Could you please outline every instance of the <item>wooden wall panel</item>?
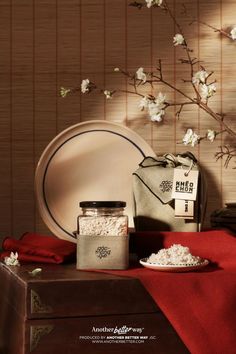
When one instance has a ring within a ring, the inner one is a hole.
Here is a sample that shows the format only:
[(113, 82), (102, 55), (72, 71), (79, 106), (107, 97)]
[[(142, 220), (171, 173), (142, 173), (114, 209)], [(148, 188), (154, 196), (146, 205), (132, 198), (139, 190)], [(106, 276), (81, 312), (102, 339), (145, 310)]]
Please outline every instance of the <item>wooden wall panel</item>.
[[(99, 88), (103, 89), (104, 85), (104, 59), (105, 55), (104, 51), (105, 35), (105, 0), (100, 1), (88, 0), (81, 0), (81, 44), (81, 79), (87, 79), (96, 84)], [(97, 91), (90, 94), (83, 94), (81, 98), (81, 121), (84, 121), (98, 119), (104, 119), (104, 97)]]
[[(181, 25), (189, 47), (193, 51), (189, 53), (191, 58), (198, 57), (200, 53), (199, 48), (199, 39), (198, 35), (199, 27), (198, 23), (194, 23), (190, 25), (192, 19), (199, 19), (199, 1), (194, 2), (190, 1), (185, 2), (186, 10), (186, 14), (182, 12), (185, 11), (181, 5), (180, 1), (175, 1), (175, 17), (180, 18), (182, 13), (183, 19), (182, 17)], [(188, 128), (191, 128), (199, 134), (200, 124), (199, 114), (200, 114), (199, 110), (197, 106), (185, 106), (182, 111), (180, 116), (176, 123), (176, 138), (177, 146), (176, 151), (179, 153), (183, 153), (187, 150), (191, 152), (199, 159), (199, 146), (193, 148), (190, 146), (185, 147), (182, 143), (183, 136)], [(192, 86), (191, 82), (183, 82), (183, 80), (191, 81), (191, 69), (190, 65), (181, 63), (181, 60), (188, 60), (187, 53), (180, 46), (176, 46), (175, 60), (176, 62), (175, 67), (176, 85), (190, 97), (197, 97)], [(184, 102), (188, 101), (176, 92), (175, 97), (176, 101), (180, 102)], [(194, 72), (199, 71), (199, 64), (194, 65)], [(175, 28), (175, 33), (179, 33), (177, 25)], [(176, 109), (178, 112), (179, 105)]]
[[(235, 42), (229, 40), (226, 38), (222, 42), (222, 69), (223, 73), (222, 82), (222, 88), (224, 95), (222, 102), (222, 108), (224, 112), (227, 112), (227, 116), (225, 117), (225, 121), (230, 123), (233, 129), (236, 130), (236, 122), (235, 118), (236, 114), (235, 95), (236, 80), (235, 79), (236, 67), (236, 63), (234, 57), (236, 49)], [(223, 197), (226, 202), (234, 202), (236, 199), (236, 183), (235, 170), (232, 171), (231, 168), (226, 169), (222, 168), (222, 193)], [(236, 5), (236, 1), (225, 0), (222, 5), (222, 26), (225, 28), (231, 28), (236, 25), (235, 21)], [(236, 148), (236, 142), (230, 138), (223, 134), (222, 139), (223, 144), (228, 144), (230, 141)], [(235, 162), (232, 167), (236, 167)]]
[[(56, 67), (57, 75), (57, 96), (59, 96), (60, 87), (73, 87), (80, 84), (80, 8), (80, 1), (76, 0), (58, 0), (57, 3), (57, 69)], [(79, 122), (80, 118), (80, 95), (71, 95), (66, 99), (58, 97), (57, 100), (57, 116), (58, 132), (62, 131), (70, 126)]]
[[(114, 68), (127, 69), (127, 57), (126, 53), (127, 45), (126, 27), (127, 21), (127, 1), (125, 0), (118, 1), (114, 0), (107, 0), (105, 3), (105, 29), (104, 33), (105, 37), (104, 48), (104, 70), (105, 74), (104, 81), (104, 88), (111, 91), (115, 90), (125, 90), (126, 86), (126, 80), (120, 73), (114, 72)], [(123, 124), (126, 124), (127, 120), (126, 94), (121, 92), (117, 92), (112, 99), (109, 100), (105, 99), (105, 114), (104, 119)]]
[[(199, 29), (199, 57), (208, 72), (213, 71), (212, 80), (217, 79), (217, 94), (209, 100), (209, 105), (215, 112), (222, 112), (222, 92), (221, 88), (222, 82), (221, 59), (222, 53), (222, 39), (214, 40), (214, 46), (212, 46), (212, 40), (217, 39), (215, 33), (207, 27), (201, 25)], [(217, 147), (220, 143), (222, 137), (218, 136), (215, 142), (204, 141), (199, 145), (200, 155), (200, 160), (206, 172), (209, 187), (208, 192), (207, 219), (208, 218), (213, 209), (214, 211), (216, 205), (221, 206), (222, 204), (222, 161), (215, 162), (214, 157)], [(201, 0), (199, 4), (199, 13), (204, 13), (204, 20), (217, 28), (221, 28), (222, 17), (221, 10), (221, 0), (210, 0), (207, 5)], [(200, 111), (199, 132), (202, 137), (206, 134), (207, 129), (212, 129), (218, 131), (222, 128), (214, 120), (214, 119), (202, 111)]]
[[(174, 85), (176, 80), (175, 71), (175, 50), (172, 44), (174, 33), (175, 35), (175, 27), (173, 23), (167, 27), (166, 25), (167, 17), (160, 8), (154, 8), (152, 11), (151, 22), (152, 20), (152, 29), (151, 27), (152, 35), (151, 49), (152, 59), (152, 70), (156, 70), (159, 65), (159, 59), (162, 61), (163, 73), (164, 78)], [(176, 121), (174, 115), (175, 110), (174, 107), (168, 109), (162, 123), (152, 123), (152, 141), (154, 150), (162, 154), (169, 150), (174, 153), (176, 148)], [(153, 90), (153, 94), (156, 96), (160, 92), (166, 95), (166, 99), (173, 102), (175, 98), (175, 94), (173, 90), (159, 83)], [(173, 0), (168, 3), (170, 8), (173, 13), (175, 12), (175, 3)]]
[[(135, 73), (139, 67), (143, 67), (145, 71), (150, 71), (152, 60), (151, 44), (152, 24), (151, 19), (152, 13), (145, 8), (141, 11), (139, 11), (135, 8), (131, 7), (127, 7), (127, 68), (131, 73)], [(127, 100), (127, 125), (139, 134), (152, 146), (152, 125), (149, 119), (143, 119), (147, 117), (147, 113), (142, 113), (138, 108), (140, 99), (133, 95), (128, 95)], [(146, 87), (140, 86), (140, 91), (141, 93), (145, 91)], [(128, 89), (132, 89), (132, 87), (127, 87)], [(126, 4), (130, 4), (128, 0)]]
[(12, 23), (11, 18), (11, 4), (10, 0), (5, 0), (0, 3), (0, 42), (1, 52), (5, 54), (0, 56), (0, 174), (1, 178), (0, 189), (1, 221), (1, 233), (7, 235), (12, 233), (12, 173), (12, 148), (11, 144), (12, 136), (12, 127), (11, 104), (11, 83), (12, 79), (11, 70), (11, 39), (12, 35), (11, 30)]
[[(204, 141), (195, 148), (182, 146), (181, 141), (187, 128), (191, 127), (203, 136), (207, 129), (219, 130), (217, 123), (197, 107), (189, 106), (185, 108), (179, 120), (175, 119), (176, 107), (167, 110), (163, 123), (151, 123), (147, 112), (141, 112), (138, 107), (139, 97), (119, 92), (110, 100), (106, 100), (99, 90), (123, 90), (128, 88), (126, 79), (120, 74), (113, 71), (116, 66), (134, 73), (140, 66), (149, 71), (156, 67), (159, 57), (163, 62), (163, 69), (167, 80), (192, 95), (192, 86), (181, 81), (189, 76), (189, 68), (178, 61), (185, 55), (182, 48), (173, 46), (173, 36), (179, 30), (160, 8), (149, 9), (145, 7), (141, 10), (129, 6), (129, 0), (23, 0), (0, 0), (0, 37), (1, 53), (0, 60), (0, 188), (0, 239), (9, 233), (18, 238), (23, 231), (49, 232), (43, 223), (37, 210), (34, 195), (34, 173), (37, 162), (42, 152), (47, 145), (59, 132), (77, 122), (95, 119), (105, 119), (126, 125), (141, 135), (154, 149), (156, 153), (193, 151), (207, 172), (209, 190), (208, 225), (210, 212), (228, 202), (236, 201), (235, 175), (234, 164), (225, 170), (222, 161), (215, 162), (214, 155), (218, 145), (229, 142), (225, 135), (219, 135), (214, 143)], [(230, 30), (235, 24), (236, 3), (231, 0), (185, 0), (187, 12), (183, 12), (182, 0), (169, 0), (168, 4), (180, 22), (195, 56), (199, 58), (208, 71), (214, 70), (217, 81), (217, 94), (210, 100), (210, 105), (215, 111), (228, 113), (225, 120), (236, 130), (235, 85), (236, 65), (234, 60), (236, 51), (235, 42), (196, 22), (190, 26), (191, 19), (199, 19), (219, 28)], [(64, 99), (59, 96), (60, 86), (69, 87), (80, 86), (81, 80), (87, 78), (97, 84), (99, 89), (91, 94), (69, 96)], [(162, 85), (152, 88), (154, 96), (160, 91), (166, 94), (168, 100), (183, 100), (174, 91)], [(147, 85), (141, 85), (141, 92), (147, 92)], [(194, 70), (199, 69), (199, 63)]]
[(22, 233), (29, 230), (34, 230), (35, 222), (35, 218), (34, 187), (33, 183), (34, 169), (34, 135), (33, 108), (33, 101), (32, 97), (33, 87), (33, 55), (32, 16), (33, 8), (32, 3), (24, 0), (19, 3), (17, 0), (12, 0), (12, 57), (11, 61), (12, 65), (12, 156), (12, 178), (13, 224), (13, 234), (18, 233)]
[[(34, 2), (34, 25), (33, 29), (34, 37), (34, 115), (35, 137), (35, 162), (38, 161), (42, 152), (49, 142), (58, 132), (58, 122), (57, 118), (58, 112), (57, 71), (56, 73), (57, 65), (57, 0), (38, 0)], [(47, 229), (42, 222), (38, 212), (36, 214), (36, 232), (47, 233)]]

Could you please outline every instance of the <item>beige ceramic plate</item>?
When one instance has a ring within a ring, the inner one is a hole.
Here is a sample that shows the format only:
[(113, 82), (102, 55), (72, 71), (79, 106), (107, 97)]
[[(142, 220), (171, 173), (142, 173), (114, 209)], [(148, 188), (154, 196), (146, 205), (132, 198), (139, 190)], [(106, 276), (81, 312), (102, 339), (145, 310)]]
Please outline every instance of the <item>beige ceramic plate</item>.
[(144, 258), (140, 260), (140, 263), (146, 268), (158, 271), (173, 272), (187, 272), (201, 269), (209, 264), (209, 261), (205, 259), (200, 263), (197, 265), (186, 265), (188, 264), (182, 265), (163, 265), (151, 263), (146, 262), (147, 258)]
[(41, 157), (36, 170), (35, 185), (40, 214), (48, 227), (57, 237), (74, 242), (73, 232), (77, 229), (77, 217), (80, 212), (79, 202), (85, 200), (123, 200), (127, 202), (126, 213), (129, 217), (129, 226), (133, 227), (132, 210), (132, 173), (137, 169), (139, 164), (145, 156), (155, 156), (153, 150), (141, 137), (131, 130), (121, 125), (104, 121), (87, 121), (73, 126), (59, 134), (47, 147)]

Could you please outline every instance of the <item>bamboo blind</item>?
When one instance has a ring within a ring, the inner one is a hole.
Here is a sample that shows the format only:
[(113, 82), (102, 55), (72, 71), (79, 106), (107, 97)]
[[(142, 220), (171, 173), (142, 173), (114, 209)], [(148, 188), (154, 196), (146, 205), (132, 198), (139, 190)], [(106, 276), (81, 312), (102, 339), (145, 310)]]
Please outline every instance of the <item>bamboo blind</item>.
[[(60, 86), (71, 87), (77, 85), (82, 79), (87, 78), (107, 89), (119, 88), (125, 89), (127, 84), (124, 78), (114, 73), (112, 68), (117, 67), (135, 71), (141, 66), (147, 69), (154, 69), (158, 59), (162, 58), (166, 77), (173, 84), (177, 84), (182, 88), (181, 78), (186, 77), (188, 68), (177, 61), (183, 54), (181, 48), (173, 48), (172, 38), (176, 31), (172, 22), (158, 9), (144, 9), (140, 11), (128, 6), (128, 0), (0, 0), (0, 135), (0, 200), (1, 204), (0, 217), (0, 238), (9, 235), (20, 236), (24, 231), (48, 232), (39, 216), (34, 196), (34, 173), (37, 162), (43, 150), (54, 136), (72, 124), (93, 119), (104, 119), (124, 124), (139, 133), (158, 153), (187, 151), (185, 146), (179, 144), (186, 128), (192, 127), (201, 135), (205, 134), (206, 129), (217, 128), (212, 118), (190, 106), (184, 110), (179, 121), (174, 120), (174, 109), (169, 109), (163, 124), (156, 124), (149, 121), (146, 114), (137, 109), (137, 98), (126, 95), (119, 95), (111, 101), (106, 101), (101, 94), (71, 96), (63, 100), (58, 95)], [(169, 0), (169, 4), (182, 24), (195, 53), (209, 70), (214, 70), (217, 78), (217, 93), (210, 102), (216, 111), (229, 113), (226, 118), (236, 130), (235, 107), (236, 43), (215, 33), (208, 28), (195, 23), (189, 28), (189, 19), (185, 14), (181, 14), (181, 0)], [(214, 154), (218, 145), (224, 143), (224, 136), (220, 135), (215, 143), (203, 142), (195, 148), (189, 148), (198, 158), (207, 171), (209, 190), (208, 217), (212, 210), (222, 206), (225, 202), (236, 201), (235, 172), (230, 166), (226, 171), (221, 161), (215, 162)], [(185, 2), (193, 17), (220, 28), (235, 25), (236, 2), (231, 0), (189, 0)], [(169, 99), (178, 99), (177, 95), (168, 89), (160, 87)]]

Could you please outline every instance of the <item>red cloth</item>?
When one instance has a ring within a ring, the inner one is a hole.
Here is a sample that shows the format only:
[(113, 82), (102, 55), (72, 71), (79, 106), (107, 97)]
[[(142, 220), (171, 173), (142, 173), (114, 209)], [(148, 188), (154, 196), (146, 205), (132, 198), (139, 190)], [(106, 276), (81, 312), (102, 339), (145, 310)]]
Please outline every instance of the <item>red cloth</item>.
[(58, 264), (70, 261), (74, 261), (76, 257), (76, 244), (71, 242), (48, 236), (43, 236), (38, 234), (32, 233), (26, 233), (18, 240), (8, 237), (4, 239), (2, 246), (4, 252), (1, 253), (0, 258), (2, 260), (12, 252), (18, 252), (18, 257), (19, 261), (24, 263), (28, 262), (47, 263), (54, 263)]
[[(231, 354), (236, 353), (236, 238), (223, 230), (221, 231), (212, 231), (197, 233), (164, 232), (156, 233), (140, 233), (135, 235), (135, 243), (139, 245), (140, 249), (151, 249), (155, 254), (160, 247), (169, 247), (175, 243), (190, 247), (191, 253), (210, 260), (213, 264), (197, 272), (176, 273), (158, 272), (141, 267), (124, 271), (115, 271), (109, 272), (117, 275), (130, 276), (139, 278), (142, 283), (169, 320), (185, 344), (192, 354)], [(151, 255), (148, 252), (146, 256)]]

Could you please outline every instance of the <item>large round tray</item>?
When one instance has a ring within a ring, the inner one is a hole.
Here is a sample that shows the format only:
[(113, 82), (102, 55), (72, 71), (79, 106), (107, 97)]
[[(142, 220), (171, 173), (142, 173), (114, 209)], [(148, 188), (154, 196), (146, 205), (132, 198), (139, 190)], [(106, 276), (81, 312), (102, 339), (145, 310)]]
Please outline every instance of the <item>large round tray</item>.
[(95, 120), (77, 124), (64, 131), (54, 138), (44, 151), (37, 166), (35, 179), (36, 193), (40, 213), (48, 228), (59, 238), (71, 241), (75, 241), (73, 232), (77, 230), (77, 217), (80, 212), (79, 202), (83, 200), (123, 200), (127, 202), (126, 213), (129, 217), (129, 226), (133, 227), (132, 204), (132, 173), (137, 169), (139, 164), (145, 156), (156, 156), (151, 147), (137, 134), (124, 126), (106, 121)]

